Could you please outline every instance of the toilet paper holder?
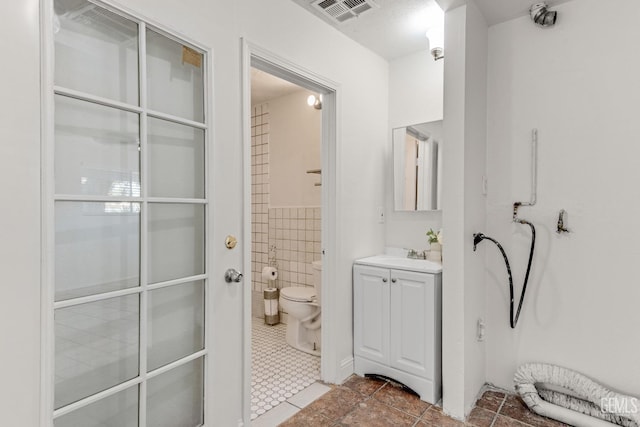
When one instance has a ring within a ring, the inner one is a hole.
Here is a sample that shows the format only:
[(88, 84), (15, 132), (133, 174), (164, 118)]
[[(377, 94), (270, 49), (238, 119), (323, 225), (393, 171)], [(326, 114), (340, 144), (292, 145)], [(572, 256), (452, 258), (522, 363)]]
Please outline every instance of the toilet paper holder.
[(264, 317), (265, 324), (270, 325), (274, 325), (280, 323), (278, 302), (279, 298), (279, 290), (276, 288), (268, 288), (263, 291), (264, 299), (265, 319)]
[(265, 266), (262, 271), (262, 278), (267, 281), (273, 281), (277, 279), (278, 277), (278, 270), (274, 267), (269, 266)]

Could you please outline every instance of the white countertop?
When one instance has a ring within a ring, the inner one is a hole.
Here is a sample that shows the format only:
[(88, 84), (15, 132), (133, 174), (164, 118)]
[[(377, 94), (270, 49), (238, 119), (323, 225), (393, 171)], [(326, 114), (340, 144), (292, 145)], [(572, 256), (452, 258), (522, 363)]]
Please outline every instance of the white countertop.
[(355, 264), (389, 268), (404, 270), (437, 274), (442, 272), (442, 264), (422, 259), (414, 259), (390, 255), (377, 255), (374, 256), (358, 259), (354, 262)]

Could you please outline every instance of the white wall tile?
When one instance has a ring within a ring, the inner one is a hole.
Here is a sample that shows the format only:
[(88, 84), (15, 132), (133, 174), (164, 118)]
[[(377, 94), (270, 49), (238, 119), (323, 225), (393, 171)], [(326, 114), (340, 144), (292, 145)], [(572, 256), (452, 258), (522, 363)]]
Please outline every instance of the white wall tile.
[[(270, 264), (279, 270), (279, 277), (275, 285), (280, 288), (288, 286), (312, 286), (312, 279), (310, 262), (320, 258), (320, 240), (321, 208), (317, 206), (313, 207), (280, 207), (270, 208), (269, 157), (269, 117), (267, 104), (254, 106), (252, 118), (252, 266), (253, 279), (252, 289), (258, 292), (274, 285), (263, 280), (261, 276), (262, 269)], [(275, 251), (269, 252), (270, 246), (275, 246)]]

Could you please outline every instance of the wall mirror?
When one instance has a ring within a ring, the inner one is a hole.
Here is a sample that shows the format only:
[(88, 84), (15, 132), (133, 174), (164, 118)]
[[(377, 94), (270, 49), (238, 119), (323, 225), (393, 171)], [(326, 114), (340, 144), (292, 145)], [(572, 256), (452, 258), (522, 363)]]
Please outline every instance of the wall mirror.
[(441, 120), (393, 129), (392, 141), (393, 147), (394, 207), (395, 211), (414, 211), (437, 210), (441, 209), (441, 179), (443, 122)]

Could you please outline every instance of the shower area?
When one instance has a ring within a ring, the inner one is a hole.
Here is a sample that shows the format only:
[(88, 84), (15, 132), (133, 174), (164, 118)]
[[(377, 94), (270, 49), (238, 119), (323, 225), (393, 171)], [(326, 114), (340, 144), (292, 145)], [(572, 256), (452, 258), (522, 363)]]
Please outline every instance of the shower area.
[[(289, 288), (311, 293), (314, 289), (314, 277), (313, 262), (321, 260), (321, 110), (307, 99), (314, 94), (294, 84), (252, 67), (251, 72), (251, 167), (252, 247), (251, 251), (252, 287), (252, 352), (251, 419), (254, 420), (309, 386), (320, 378), (320, 329), (311, 332), (317, 350), (315, 355), (295, 348), (287, 343), (287, 327), (291, 328), (293, 319), (280, 304), (276, 307), (282, 289)], [(264, 299), (268, 293), (273, 299)]]

